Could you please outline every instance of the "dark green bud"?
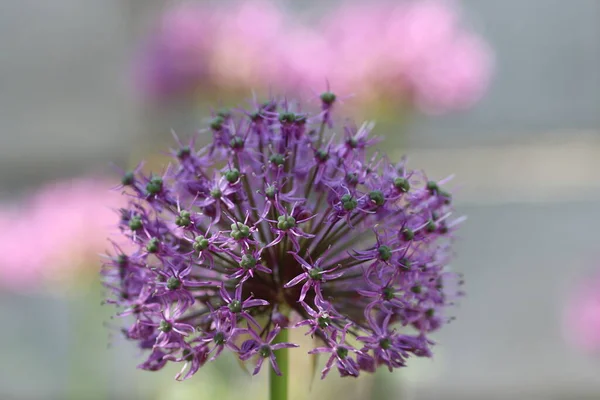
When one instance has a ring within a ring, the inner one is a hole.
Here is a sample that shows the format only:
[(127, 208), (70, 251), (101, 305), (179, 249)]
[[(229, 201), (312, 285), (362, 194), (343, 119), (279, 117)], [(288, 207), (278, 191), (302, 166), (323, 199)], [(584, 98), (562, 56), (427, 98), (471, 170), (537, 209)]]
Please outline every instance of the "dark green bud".
[(410, 184), (407, 179), (400, 177), (399, 177), (394, 180), (394, 184), (395, 188), (402, 192), (408, 192), (410, 189)]
[(348, 356), (348, 349), (340, 346), (341, 347), (337, 347), (336, 352), (339, 358), (344, 359)]
[(285, 163), (285, 159), (284, 155), (280, 154), (274, 154), (269, 157), (269, 162), (278, 166), (280, 166), (284, 164)]
[(313, 280), (320, 280), (322, 275), (322, 270), (319, 268), (314, 268), (309, 271), (308, 272), (309, 277)]
[(285, 216), (283, 215), (278, 217), (277, 228), (281, 230), (287, 230), (292, 228), (296, 226), (296, 219), (291, 216)]
[(412, 292), (416, 294), (420, 294), (422, 291), (422, 287), (420, 285), (416, 285), (414, 286), (410, 289), (411, 291)]
[(345, 177), (345, 181), (350, 185), (354, 186), (358, 184), (359, 180), (358, 175), (357, 173), (347, 173)]
[(242, 268), (246, 269), (250, 269), (256, 266), (257, 262), (257, 260), (250, 254), (243, 254), (241, 258), (240, 265)]
[(183, 210), (182, 210), (175, 220), (176, 225), (182, 227), (186, 227), (190, 225), (191, 223), (191, 215), (189, 211)]
[(346, 142), (348, 145), (350, 147), (354, 149), (358, 147), (358, 143), (357, 139), (353, 138), (351, 138), (346, 141)]
[(265, 191), (265, 195), (270, 199), (273, 199), (278, 192), (277, 188), (275, 186), (271, 186), (271, 185), (267, 187)]
[(383, 292), (383, 296), (385, 300), (392, 300), (395, 296), (395, 292), (393, 288), (391, 287), (385, 287), (382, 292)]
[(437, 192), (439, 188), (437, 183), (434, 181), (428, 181), (426, 185), (427, 190), (432, 194)]
[(248, 226), (238, 222), (239, 223), (235, 223), (231, 224), (232, 233), (229, 235), (236, 240), (240, 240), (244, 238), (248, 238), (250, 235), (250, 229)]
[(132, 216), (128, 223), (129, 227), (133, 232), (142, 228), (142, 221), (140, 216)]
[(213, 339), (216, 345), (223, 345), (225, 342), (225, 336), (222, 332), (218, 332), (214, 335)]
[(131, 172), (126, 172), (123, 176), (121, 181), (122, 185), (127, 186), (133, 185), (135, 178), (134, 173), (130, 171)]
[(383, 194), (380, 190), (370, 191), (369, 196), (370, 200), (377, 206), (381, 206), (385, 203), (385, 199)]
[(150, 253), (154, 253), (158, 252), (159, 246), (159, 242), (158, 238), (151, 238), (148, 242), (146, 246), (147, 251)]
[(435, 313), (435, 310), (433, 309), (427, 309), (425, 313), (425, 315), (429, 318), (433, 317)]
[(227, 170), (224, 175), (226, 179), (229, 183), (233, 183), (237, 182), (240, 177), (240, 171), (236, 168), (232, 168), (234, 169)]
[(413, 231), (409, 228), (405, 228), (401, 231), (402, 237), (405, 241), (409, 241), (413, 240), (415, 235)]
[(191, 154), (191, 150), (189, 146), (185, 146), (180, 149), (179, 149), (177, 153), (177, 157), (180, 159), (184, 159), (190, 156)]
[(270, 357), (270, 356), (272, 352), (271, 348), (267, 345), (262, 345), (264, 346), (261, 346), (258, 352), (261, 357), (265, 358)]
[(331, 322), (331, 319), (327, 316), (322, 316), (318, 317), (317, 321), (319, 328), (324, 329), (329, 326), (330, 326)]
[(242, 303), (238, 300), (233, 299), (231, 302), (228, 306), (229, 310), (234, 313), (240, 313), (242, 310)]
[(161, 192), (161, 191), (163, 187), (163, 182), (162, 178), (158, 176), (153, 176), (146, 186), (146, 190), (149, 195), (155, 195)]
[(356, 208), (358, 203), (357, 202), (355, 199), (351, 199), (350, 201), (346, 202), (343, 203), (343, 207), (346, 211), (350, 211)]
[(437, 229), (437, 225), (433, 220), (429, 220), (426, 225), (425, 228), (428, 233), (431, 233), (436, 231)]
[(336, 100), (336, 96), (334, 93), (330, 92), (325, 92), (320, 95), (320, 98), (324, 104), (328, 105), (332, 105), (335, 101)]
[(379, 258), (384, 261), (388, 261), (392, 256), (392, 252), (390, 248), (387, 246), (383, 245), (378, 247)]
[(168, 290), (176, 290), (180, 288), (182, 284), (182, 283), (178, 278), (174, 277), (170, 277), (167, 281), (167, 285), (166, 285)]
[(320, 162), (324, 162), (328, 160), (329, 158), (329, 154), (326, 150), (320, 149), (315, 152), (315, 156)]
[(172, 324), (165, 320), (162, 320), (159, 325), (158, 329), (163, 332), (167, 333), (171, 331), (172, 329)]
[(222, 195), (222, 190), (221, 192), (220, 188), (215, 188), (210, 191), (210, 196), (216, 199), (220, 198)]
[(354, 198), (349, 194), (346, 194), (342, 196), (340, 200), (341, 200), (343, 208), (347, 211), (350, 211), (356, 208), (358, 204), (357, 200)]
[(223, 117), (219, 116), (218, 116), (214, 118), (213, 119), (210, 123), (210, 128), (215, 131), (218, 131), (222, 129), (222, 125), (224, 122), (224, 121)]
[(386, 350), (390, 348), (392, 343), (391, 344), (391, 340), (388, 338), (384, 338), (379, 341), (379, 344), (382, 349)]
[(243, 149), (244, 147), (244, 140), (243, 138), (238, 136), (234, 136), (230, 141), (230, 147), (233, 149)]
[(279, 121), (282, 123), (292, 123), (296, 121), (296, 115), (292, 112), (283, 112), (279, 114)]
[(194, 250), (199, 252), (207, 249), (209, 245), (209, 241), (203, 236), (201, 235), (196, 237), (193, 246)]

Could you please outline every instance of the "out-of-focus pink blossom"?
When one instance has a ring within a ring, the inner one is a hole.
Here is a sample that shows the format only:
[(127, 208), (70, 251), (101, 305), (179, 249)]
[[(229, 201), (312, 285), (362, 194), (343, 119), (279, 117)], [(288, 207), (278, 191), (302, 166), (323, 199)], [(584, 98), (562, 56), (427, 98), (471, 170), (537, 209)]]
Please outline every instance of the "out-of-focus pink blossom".
[(275, 39), (285, 34), (286, 25), (285, 16), (282, 10), (269, 1), (254, 0), (239, 2), (236, 6), (216, 10), (213, 14), (218, 22), (218, 29), (214, 30), (212, 53), (212, 59), (209, 66), (213, 82), (221, 87), (232, 88), (249, 87), (249, 82), (253, 82), (255, 87), (270, 85), (272, 76), (280, 76), (280, 57), (274, 47), (277, 43)]
[(233, 89), (274, 89), (287, 93), (322, 88), (327, 81), (339, 93), (354, 94), (359, 102), (367, 102), (379, 97), (412, 104), (425, 113), (439, 113), (468, 108), (481, 98), (488, 85), (492, 67), (492, 56), (487, 44), (463, 24), (460, 11), (454, 2), (443, 0), (430, 0), (344, 4), (321, 18), (321, 23), (315, 26), (304, 25), (266, 0), (249, 0), (224, 7), (204, 8), (197, 3), (186, 3), (167, 12), (140, 65), (140, 70), (154, 73), (140, 75), (150, 77), (146, 88), (168, 88), (154, 92), (170, 95), (206, 87)]
[(564, 328), (567, 339), (576, 347), (586, 352), (600, 354), (600, 273), (579, 284), (569, 300), (564, 315)]
[(0, 212), (0, 286), (13, 290), (29, 290), (40, 286), (45, 281), (57, 281), (68, 280), (77, 274), (77, 270), (83, 267), (100, 266), (99, 254), (109, 249), (113, 245), (105, 238), (112, 237), (116, 243), (122, 242), (120, 234), (116, 227), (119, 221), (115, 210), (124, 205), (124, 196), (109, 189), (111, 185), (107, 179), (82, 178), (48, 184), (40, 189), (31, 197), (19, 204), (7, 205)]
[(209, 78), (209, 64), (213, 45), (213, 35), (218, 24), (214, 15), (199, 3), (185, 2), (171, 9), (162, 15), (155, 32), (152, 33), (143, 47), (135, 65), (136, 83), (139, 89), (148, 96), (155, 98), (167, 97), (177, 94), (193, 92), (200, 85)]
[(466, 30), (460, 23), (460, 12), (454, 3), (448, 1), (424, 0), (405, 5), (397, 10), (400, 15), (388, 26), (388, 47), (396, 49), (395, 61), (387, 64), (398, 64), (413, 95), (413, 100), (419, 109), (427, 113), (438, 113), (460, 109), (468, 108), (481, 98), (488, 86), (492, 68), (492, 56), (487, 44), (478, 36)]
[(285, 41), (275, 44), (280, 56), (280, 61), (283, 65), (282, 73), (273, 77), (274, 83), (288, 91), (295, 91), (304, 88), (322, 88), (327, 81), (333, 82), (336, 89), (341, 88), (338, 77), (333, 72), (335, 63), (340, 61), (331, 50), (326, 40), (316, 32), (306, 27), (299, 27), (287, 34)]

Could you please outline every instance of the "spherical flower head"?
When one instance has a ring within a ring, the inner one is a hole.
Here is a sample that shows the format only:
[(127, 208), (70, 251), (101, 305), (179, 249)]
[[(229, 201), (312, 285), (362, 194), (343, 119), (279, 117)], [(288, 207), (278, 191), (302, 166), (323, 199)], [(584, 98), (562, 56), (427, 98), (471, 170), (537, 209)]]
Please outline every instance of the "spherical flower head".
[(129, 208), (120, 211), (122, 232), (128, 237), (134, 250), (125, 253), (118, 247), (103, 268), (104, 283), (112, 294), (109, 302), (125, 309), (120, 314), (135, 321), (123, 330), (127, 338), (138, 342), (140, 348), (149, 351), (149, 359), (140, 366), (153, 371), (170, 362), (182, 363), (181, 379), (192, 376), (201, 366), (228, 351), (244, 362), (254, 362), (254, 374), (268, 364), (279, 374), (275, 349), (298, 347), (292, 343), (278, 343), (275, 338), (281, 329), (303, 328), (321, 344), (305, 352), (328, 354), (324, 377), (335, 367), (342, 376), (358, 376), (361, 371), (371, 372), (379, 365), (392, 369), (405, 366), (407, 357), (431, 355), (429, 335), (448, 321), (448, 308), (460, 293), (453, 283), (460, 279), (447, 268), (452, 252), (452, 237), (461, 219), (452, 219), (452, 198), (447, 190), (448, 179), (431, 180), (421, 171), (410, 170), (405, 161), (393, 163), (380, 153), (367, 157), (377, 140), (371, 136), (372, 123), (343, 126), (344, 135), (334, 135), (332, 106), (337, 96), (329, 91), (320, 96), (322, 104), (311, 112), (288, 100), (271, 99), (250, 109), (223, 115), (218, 125), (208, 127), (215, 140), (204, 149), (194, 149), (194, 142), (177, 144), (186, 151), (173, 150), (174, 163), (161, 174), (126, 174), (120, 187), (126, 187)]

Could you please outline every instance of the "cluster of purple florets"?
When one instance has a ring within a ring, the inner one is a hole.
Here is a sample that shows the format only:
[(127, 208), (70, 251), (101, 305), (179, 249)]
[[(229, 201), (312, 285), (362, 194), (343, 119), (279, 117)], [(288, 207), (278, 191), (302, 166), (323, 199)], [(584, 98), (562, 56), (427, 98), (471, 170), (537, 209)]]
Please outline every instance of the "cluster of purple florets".
[(195, 150), (193, 140), (172, 151), (175, 162), (159, 175), (144, 175), (139, 169), (124, 175), (120, 188), (131, 197), (129, 208), (121, 210), (121, 231), (130, 238), (133, 250), (123, 251), (118, 245), (103, 269), (104, 283), (111, 293), (109, 301), (124, 308), (120, 314), (132, 323), (122, 332), (149, 353), (141, 369), (158, 370), (170, 361), (184, 364), (178, 379), (186, 379), (227, 348), (242, 360), (256, 360), (255, 374), (267, 358), (279, 374), (275, 350), (299, 346), (277, 340), (280, 330), (301, 327), (323, 344), (307, 353), (328, 355), (322, 378), (335, 365), (342, 376), (358, 376), (361, 370), (371, 372), (382, 364), (391, 369), (404, 366), (409, 355), (430, 356), (431, 339), (427, 335), (449, 320), (445, 311), (459, 293), (457, 276), (446, 269), (451, 253), (451, 237), (459, 221), (451, 219), (452, 197), (442, 186), (445, 182), (428, 180), (423, 172), (408, 169), (405, 160), (395, 164), (376, 152), (370, 155), (369, 148), (378, 141), (370, 136), (373, 124), (333, 126), (332, 109), (337, 97), (328, 91), (320, 96), (321, 108), (313, 113), (304, 111), (298, 104), (272, 99), (263, 103), (253, 102), (251, 110), (214, 112), (208, 128), (214, 137), (211, 145)]

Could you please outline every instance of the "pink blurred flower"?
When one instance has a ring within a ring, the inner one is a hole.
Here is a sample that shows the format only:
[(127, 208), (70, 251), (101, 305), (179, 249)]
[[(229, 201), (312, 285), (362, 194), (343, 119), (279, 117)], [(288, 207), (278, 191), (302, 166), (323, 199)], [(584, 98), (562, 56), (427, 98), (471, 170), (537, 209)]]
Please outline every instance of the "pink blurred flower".
[(212, 37), (218, 25), (215, 18), (210, 11), (198, 3), (186, 2), (174, 7), (163, 14), (156, 28), (142, 48), (134, 70), (138, 88), (147, 95), (153, 98), (167, 97), (184, 92), (190, 92), (196, 89), (196, 85), (207, 79), (208, 73), (209, 54), (214, 45)]
[(338, 83), (338, 78), (334, 72), (335, 63), (340, 61), (332, 51), (323, 36), (306, 27), (297, 27), (288, 33), (285, 39), (276, 44), (277, 49), (284, 67), (279, 75), (274, 75), (272, 79), (274, 84), (288, 91), (297, 91), (303, 88), (323, 88), (328, 80), (333, 83), (337, 90), (342, 87)]
[(281, 59), (275, 48), (278, 43), (276, 39), (285, 35), (285, 30), (289, 23), (281, 9), (275, 6), (272, 2), (260, 0), (238, 2), (235, 6), (219, 9), (213, 13), (219, 21), (219, 25), (213, 36), (212, 59), (209, 66), (214, 83), (224, 87), (236, 88), (245, 87), (268, 86), (273, 76), (281, 75)]
[(0, 286), (15, 290), (24, 290), (37, 288), (45, 281), (58, 281), (71, 279), (81, 267), (100, 266), (99, 254), (112, 247), (105, 237), (112, 237), (117, 243), (121, 241), (120, 234), (116, 227), (119, 221), (114, 210), (123, 205), (124, 196), (110, 190), (111, 185), (107, 179), (83, 178), (49, 184), (41, 188), (30, 198), (18, 205), (5, 206), (0, 212)]
[(567, 304), (564, 316), (564, 329), (567, 338), (571, 344), (580, 349), (587, 352), (600, 353), (600, 274), (597, 274), (578, 285), (575, 291)]
[(152, 38), (147, 57), (140, 64), (153, 73), (147, 87), (172, 88), (161, 93), (169, 95), (196, 89), (201, 86), (243, 90), (275, 88), (279, 91), (295, 92), (308, 89), (321, 89), (327, 81), (339, 93), (355, 94), (359, 102), (367, 102), (379, 97), (395, 100), (399, 103), (411, 103), (425, 113), (439, 113), (468, 108), (481, 98), (488, 85), (492, 68), (491, 52), (483, 40), (464, 26), (460, 11), (452, 1), (426, 0), (344, 5), (324, 16), (318, 28), (300, 23), (266, 0), (240, 1), (233, 6), (200, 9), (199, 3), (185, 4), (166, 13), (159, 35)]
[(492, 58), (490, 49), (480, 37), (466, 30), (460, 24), (460, 12), (452, 2), (435, 0), (422, 0), (400, 8), (398, 17), (388, 30), (388, 46), (398, 50), (395, 60), (413, 94), (413, 99), (418, 108), (427, 113), (438, 113), (467, 108), (471, 106), (481, 98), (488, 86), (492, 68)]

